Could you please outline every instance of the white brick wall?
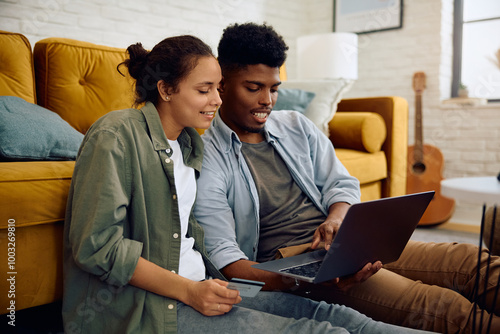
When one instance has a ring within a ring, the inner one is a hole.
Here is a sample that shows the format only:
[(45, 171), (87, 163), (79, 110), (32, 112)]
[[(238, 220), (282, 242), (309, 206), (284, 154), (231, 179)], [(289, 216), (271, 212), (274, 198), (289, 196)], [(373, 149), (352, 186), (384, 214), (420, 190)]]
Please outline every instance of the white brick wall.
[(295, 69), (295, 40), (297, 36), (310, 33), (331, 31), (333, 22), (333, 1), (325, 0), (306, 1), (302, 0), (214, 0), (210, 1), (202, 0), (69, 0), (0, 0), (0, 29), (23, 33), (33, 45), (39, 40), (48, 37), (66, 37), (106, 45), (124, 48), (133, 43), (140, 41), (149, 49), (165, 37), (181, 34), (195, 34), (205, 41), (215, 50), (223, 28), (232, 23), (252, 21), (260, 23), (265, 22), (273, 25), (285, 38), (291, 49), (289, 55), (289, 74), (293, 76)]
[[(412, 84), (413, 72), (424, 71), (427, 76), (427, 87), (423, 95), (424, 141), (440, 148), (445, 158), (444, 177), (491, 175), (500, 172), (500, 105), (474, 108), (442, 106), (441, 100), (449, 98), (451, 84), (453, 0), (404, 0), (403, 29), (359, 35), (359, 79), (346, 97), (398, 95), (407, 99), (410, 106), (409, 142), (413, 144), (414, 95)], [(327, 0), (204, 0), (89, 0), (0, 0), (0, 29), (22, 33), (27, 36), (33, 46), (38, 40), (48, 37), (64, 37), (124, 48), (131, 44), (140, 41), (148, 49), (165, 37), (180, 34), (194, 34), (206, 41), (215, 50), (223, 28), (231, 23), (250, 21), (271, 23), (284, 37), (290, 47), (287, 65), (289, 77), (294, 78), (296, 65), (295, 58), (296, 37), (300, 35), (332, 31), (333, 21), (333, 0)]]

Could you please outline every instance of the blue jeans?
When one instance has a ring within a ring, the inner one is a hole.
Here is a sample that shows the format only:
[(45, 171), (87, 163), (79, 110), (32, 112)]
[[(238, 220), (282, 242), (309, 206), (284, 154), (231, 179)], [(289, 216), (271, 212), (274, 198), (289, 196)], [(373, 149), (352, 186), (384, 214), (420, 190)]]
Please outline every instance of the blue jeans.
[(282, 292), (260, 292), (255, 298), (244, 298), (240, 304), (235, 305), (230, 312), (222, 316), (208, 317), (202, 315), (192, 308), (179, 302), (178, 307), (178, 333), (258, 333), (262, 334), (269, 333), (369, 333), (379, 334), (425, 333), (421, 331), (404, 328), (375, 321), (348, 307), (320, 302), (313, 301), (309, 299)]

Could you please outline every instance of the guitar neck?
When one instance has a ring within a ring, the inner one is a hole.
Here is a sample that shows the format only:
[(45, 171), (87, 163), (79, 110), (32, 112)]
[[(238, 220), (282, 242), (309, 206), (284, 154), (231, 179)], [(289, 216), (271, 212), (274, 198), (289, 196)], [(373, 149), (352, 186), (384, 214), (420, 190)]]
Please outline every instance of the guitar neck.
[(415, 100), (415, 132), (414, 155), (414, 160), (417, 162), (423, 162), (423, 138), (422, 115), (422, 93), (416, 93)]

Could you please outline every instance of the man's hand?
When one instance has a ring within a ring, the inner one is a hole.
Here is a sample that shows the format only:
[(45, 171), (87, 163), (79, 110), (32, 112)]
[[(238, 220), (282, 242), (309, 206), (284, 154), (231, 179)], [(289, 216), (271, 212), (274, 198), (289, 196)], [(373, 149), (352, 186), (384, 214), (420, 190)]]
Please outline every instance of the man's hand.
[(374, 263), (369, 263), (364, 266), (361, 270), (354, 274), (346, 277), (341, 278), (337, 278), (329, 282), (322, 284), (327, 285), (334, 285), (340, 290), (344, 292), (357, 285), (365, 281), (380, 270), (382, 267), (382, 262), (378, 261)]
[(187, 304), (206, 316), (212, 316), (225, 314), (231, 310), (234, 304), (238, 303), (242, 300), (237, 290), (232, 290), (227, 288), (228, 283), (218, 279), (211, 280), (207, 280), (199, 282), (192, 282), (188, 288), (188, 299), (186, 303)]
[(350, 204), (343, 202), (339, 202), (332, 204), (329, 208), (329, 213), (325, 220), (316, 230), (313, 236), (311, 248), (316, 249), (321, 241), (325, 241), (325, 249), (328, 250), (329, 249), (333, 239), (339, 228), (350, 206)]
[(334, 237), (339, 229), (341, 224), (341, 220), (337, 219), (338, 220), (328, 220), (322, 223), (316, 230), (313, 236), (313, 240), (312, 242), (311, 249), (316, 249), (322, 240), (325, 244), (325, 249), (327, 250), (329, 249)]

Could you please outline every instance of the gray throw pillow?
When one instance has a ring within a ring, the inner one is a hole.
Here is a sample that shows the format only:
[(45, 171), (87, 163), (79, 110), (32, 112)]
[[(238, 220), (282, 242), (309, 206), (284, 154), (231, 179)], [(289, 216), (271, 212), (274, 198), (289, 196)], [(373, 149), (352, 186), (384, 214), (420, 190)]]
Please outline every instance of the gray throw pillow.
[(300, 89), (293, 89), (279, 88), (277, 101), (273, 109), (276, 110), (294, 110), (299, 112), (303, 114), (312, 100), (316, 94), (312, 92), (305, 91)]
[(0, 96), (0, 160), (5, 161), (44, 160), (75, 160), (79, 147), (83, 139), (83, 135), (72, 127), (57, 114), (45, 108), (28, 102), (20, 98), (12, 96)]

